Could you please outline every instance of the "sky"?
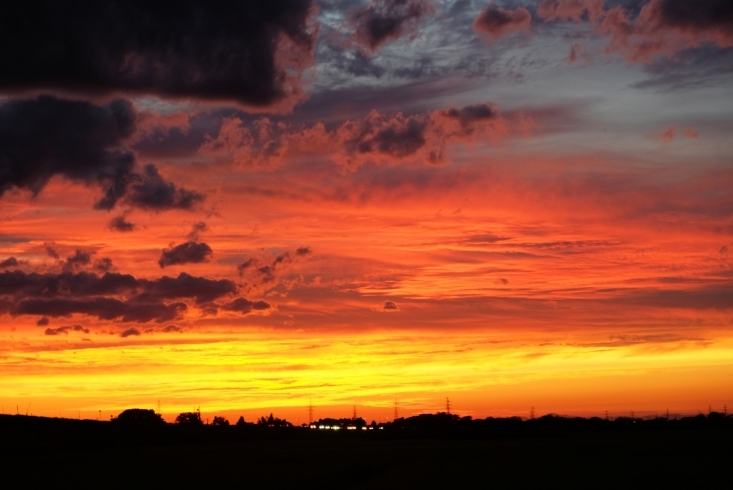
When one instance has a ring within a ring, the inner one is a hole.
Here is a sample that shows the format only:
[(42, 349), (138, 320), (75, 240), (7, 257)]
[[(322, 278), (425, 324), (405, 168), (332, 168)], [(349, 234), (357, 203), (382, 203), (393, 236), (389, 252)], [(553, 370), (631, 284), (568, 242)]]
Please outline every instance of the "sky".
[(314, 417), (357, 415), (378, 421), (446, 409), (477, 417), (555, 413), (566, 415), (692, 414), (733, 407), (733, 69), (733, 4), (725, 0), (551, 0), (531, 1), (443, 0), (142, 1), (52, 2), (38, 0), (0, 6), (0, 403), (3, 413), (106, 419), (127, 408), (153, 408), (170, 420), (199, 406), (203, 417), (253, 420), (268, 413), (302, 424), (312, 404)]

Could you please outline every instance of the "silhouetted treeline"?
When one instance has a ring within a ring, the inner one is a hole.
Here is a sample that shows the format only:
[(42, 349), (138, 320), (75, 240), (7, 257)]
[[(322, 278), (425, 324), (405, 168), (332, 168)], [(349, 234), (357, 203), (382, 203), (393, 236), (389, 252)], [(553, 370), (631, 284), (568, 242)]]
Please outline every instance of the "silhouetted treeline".
[(696, 429), (733, 429), (733, 416), (712, 412), (710, 414), (678, 418), (668, 418), (664, 417), (646, 418), (619, 417), (614, 419), (571, 417), (567, 417), (551, 414), (528, 420), (524, 420), (519, 417), (474, 419), (470, 416), (462, 417), (458, 415), (444, 413), (426, 414), (405, 418), (401, 418), (383, 425), (385, 433), (406, 435), (465, 436), (474, 437), (548, 435), (583, 432), (632, 431)]
[(453, 414), (423, 414), (378, 425), (374, 420), (369, 424), (363, 419), (337, 418), (323, 418), (309, 425), (294, 426), (289, 422), (272, 415), (260, 418), (257, 423), (246, 423), (241, 416), (235, 425), (222, 417), (214, 417), (212, 424), (204, 424), (198, 412), (184, 413), (178, 416), (175, 423), (167, 423), (152, 410), (132, 409), (125, 411), (111, 421), (77, 420), (14, 415), (0, 415), (0, 433), (3, 437), (2, 451), (56, 451), (63, 448), (92, 450), (98, 447), (225, 442), (268, 439), (303, 439), (345, 437), (394, 439), (405, 438), (470, 439), (542, 437), (576, 433), (668, 431), (733, 431), (733, 416), (717, 413), (672, 419), (661, 417), (649, 419), (621, 417), (615, 419), (568, 417), (547, 415), (526, 421), (518, 417), (474, 419)]

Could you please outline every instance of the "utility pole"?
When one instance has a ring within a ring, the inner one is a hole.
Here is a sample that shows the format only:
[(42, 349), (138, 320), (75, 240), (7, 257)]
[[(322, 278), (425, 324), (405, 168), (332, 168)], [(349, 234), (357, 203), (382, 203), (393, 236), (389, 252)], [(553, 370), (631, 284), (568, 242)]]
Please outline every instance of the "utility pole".
[(530, 419), (534, 419), (535, 417), (535, 413), (534, 406), (531, 407), (530, 415)]
[(449, 416), (451, 414), (450, 409), (450, 401), (448, 397), (446, 397), (446, 412)]
[(353, 407), (353, 413), (352, 420), (356, 420), (357, 416), (355, 405)]

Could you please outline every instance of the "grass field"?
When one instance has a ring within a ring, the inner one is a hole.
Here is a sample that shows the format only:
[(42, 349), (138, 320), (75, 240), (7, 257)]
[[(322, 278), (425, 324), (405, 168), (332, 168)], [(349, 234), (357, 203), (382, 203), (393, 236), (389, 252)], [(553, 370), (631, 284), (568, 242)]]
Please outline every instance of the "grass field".
[(14, 484), (5, 488), (248, 488), (669, 488), (731, 488), (733, 469), (733, 440), (731, 431), (683, 431), (580, 433), (544, 437), (480, 440), (386, 439), (344, 437), (335, 433), (333, 437), (264, 439), (235, 442), (109, 447), (67, 450), (51, 449), (15, 452), (4, 443), (2, 462), (3, 481)]

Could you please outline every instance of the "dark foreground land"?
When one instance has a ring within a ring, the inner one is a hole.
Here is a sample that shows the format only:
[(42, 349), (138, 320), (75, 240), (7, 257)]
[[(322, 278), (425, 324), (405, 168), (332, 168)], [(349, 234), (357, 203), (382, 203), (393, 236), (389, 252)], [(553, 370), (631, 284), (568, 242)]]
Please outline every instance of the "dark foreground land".
[(0, 416), (0, 469), (3, 488), (230, 488), (636, 488), (730, 488), (733, 483), (733, 431), (728, 424), (651, 425), (599, 426), (592, 430), (576, 430), (558, 420), (547, 422), (551, 430), (541, 430), (525, 423), (523, 431), (515, 428), (514, 433), (442, 431), (432, 435), (427, 431), (389, 430), (363, 433), (329, 432), (297, 428), (273, 429), (254, 427), (242, 431), (231, 427), (176, 428), (170, 424), (161, 432), (116, 427), (110, 422), (76, 421)]

